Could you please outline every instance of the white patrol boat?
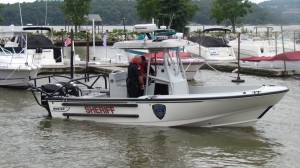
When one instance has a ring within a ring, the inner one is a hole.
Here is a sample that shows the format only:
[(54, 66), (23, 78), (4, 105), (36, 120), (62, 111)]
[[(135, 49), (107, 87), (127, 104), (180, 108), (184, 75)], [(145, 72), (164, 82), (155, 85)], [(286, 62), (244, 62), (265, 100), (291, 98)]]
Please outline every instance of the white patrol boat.
[[(87, 89), (83, 89), (79, 86), (85, 83), (80, 79), (72, 79), (67, 82), (59, 82), (52, 84), (45, 84), (40, 87), (32, 86), (30, 90), (33, 92), (38, 103), (42, 106), (46, 108), (50, 116), (54, 117), (93, 121), (103, 123), (129, 125), (159, 126), (172, 127), (191, 127), (242, 126), (251, 126), (262, 117), (277, 103), (281, 100), (288, 90), (288, 88), (280, 86), (189, 86), (186, 78), (181, 59), (179, 56), (179, 48), (184, 47), (188, 44), (183, 39), (159, 39), (141, 41), (141, 40), (118, 42), (114, 44), (113, 48), (124, 49), (148, 49), (150, 58), (151, 53), (164, 52), (164, 63), (156, 68), (156, 76), (151, 76), (147, 73), (147, 77), (144, 95), (137, 98), (128, 98), (126, 85), (127, 71), (122, 71), (112, 72), (104, 83), (104, 88), (98, 88), (94, 87), (95, 82), (91, 82), (93, 85), (88, 85)], [(176, 50), (176, 61), (170, 57), (169, 50)], [(41, 100), (37, 96), (37, 92), (41, 92)], [(150, 62), (148, 62), (148, 73), (150, 66)], [(97, 79), (103, 76), (96, 76)]]

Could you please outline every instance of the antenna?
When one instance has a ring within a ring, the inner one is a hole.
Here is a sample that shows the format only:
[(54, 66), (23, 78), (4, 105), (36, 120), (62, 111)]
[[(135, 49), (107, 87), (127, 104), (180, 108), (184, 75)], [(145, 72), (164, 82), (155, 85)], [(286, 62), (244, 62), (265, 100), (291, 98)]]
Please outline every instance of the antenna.
[(46, 2), (46, 8), (45, 21), (45, 27), (47, 24), (47, 0)]
[(19, 8), (21, 21), (21, 26), (23, 27), (22, 15), (20, 3), (19, 1)]

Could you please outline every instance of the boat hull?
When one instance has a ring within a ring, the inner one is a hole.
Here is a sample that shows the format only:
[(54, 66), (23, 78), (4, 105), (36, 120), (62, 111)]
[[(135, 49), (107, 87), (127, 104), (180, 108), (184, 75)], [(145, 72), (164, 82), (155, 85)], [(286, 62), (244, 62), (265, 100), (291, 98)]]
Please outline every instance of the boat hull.
[(280, 101), (288, 90), (284, 87), (268, 92), (261, 90), (257, 91), (241, 92), (243, 91), (222, 94), (218, 93), (210, 93), (194, 94), (186, 97), (158, 96), (151, 98), (146, 96), (135, 99), (87, 98), (70, 98), (66, 99), (54, 98), (50, 98), (47, 100), (52, 117), (77, 119), (80, 120), (88, 120), (103, 123), (130, 125), (160, 126), (173, 127), (214, 127), (218, 126), (227, 127), (237, 127), (252, 126), (259, 119), (273, 106)]
[(28, 83), (29, 78), (36, 78), (39, 71), (39, 67), (37, 66), (27, 66), (23, 65), (25, 66), (11, 67), (1, 67), (0, 70), (0, 86), (4, 86), (23, 87), (28, 87), (27, 81)]
[(197, 58), (192, 58), (194, 59), (182, 59), (183, 68), (184, 68), (187, 80), (193, 80), (195, 75), (196, 75), (196, 74), (205, 63), (205, 61), (201, 59)]
[[(201, 51), (201, 55), (205, 60), (210, 61), (231, 61), (236, 60), (236, 56), (234, 53), (233, 48), (229, 47), (205, 47), (201, 46), (200, 53)], [(186, 47), (186, 51), (194, 55), (198, 55), (199, 57), (199, 45), (194, 45)]]
[(0, 47), (0, 86), (17, 87), (28, 87), (27, 81), (31, 78), (36, 78), (38, 72), (41, 67), (40, 65), (33, 62), (33, 57), (28, 54), (27, 46), (28, 42), (28, 34), (23, 31), (0, 31), (0, 40), (4, 42)]
[[(244, 58), (252, 56), (260, 56), (262, 55), (260, 51), (259, 52), (259, 48), (256, 48), (256, 46), (247, 45), (243, 45), (242, 47), (241, 45), (240, 52), (240, 58)], [(236, 57), (238, 57), (238, 47), (234, 47), (233, 45), (233, 47)]]

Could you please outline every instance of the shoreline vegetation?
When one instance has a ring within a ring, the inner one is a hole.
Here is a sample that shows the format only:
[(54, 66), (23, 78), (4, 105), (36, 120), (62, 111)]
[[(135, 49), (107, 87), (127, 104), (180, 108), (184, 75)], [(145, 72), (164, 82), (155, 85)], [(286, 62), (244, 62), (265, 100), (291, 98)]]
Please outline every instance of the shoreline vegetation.
[[(121, 41), (125, 39), (128, 40), (132, 40), (137, 38), (138, 37), (138, 33), (134, 31), (130, 31), (121, 29), (113, 29), (110, 33), (107, 29), (106, 34), (107, 32), (106, 41), (106, 45), (111, 46), (116, 42)], [(77, 46), (88, 46), (86, 45), (92, 46), (93, 44), (93, 35), (91, 32), (87, 31), (79, 31), (81, 32), (74, 33), (74, 45)], [(61, 31), (53, 31), (53, 41), (55, 45), (59, 46), (63, 46), (64, 44), (64, 40), (71, 36), (71, 32)], [(98, 46), (103, 46), (103, 38), (104, 38), (102, 33), (95, 33), (95, 45)]]
[[(126, 40), (130, 40), (137, 39), (139, 35), (138, 33), (134, 31), (134, 27), (131, 25), (127, 25), (126, 28), (122, 26), (107, 26), (95, 29), (95, 46), (103, 46), (103, 33), (107, 31), (106, 41), (106, 45), (110, 46), (119, 41), (124, 41), (126, 33)], [(277, 25), (262, 25), (254, 26), (247, 25), (240, 27), (236, 28), (236, 34), (230, 33), (229, 36), (230, 40), (235, 39), (238, 33), (245, 34), (250, 37), (259, 37), (263, 39), (267, 39), (274, 38), (276, 32), (278, 36), (281, 32), (281, 26)], [(93, 41), (92, 26), (88, 25), (80, 27), (82, 28), (74, 35), (74, 46), (87, 46), (87, 41), (89, 41), (89, 46), (93, 46)], [(45, 26), (51, 28), (53, 36), (52, 39), (55, 45), (60, 46), (64, 45), (64, 40), (70, 37), (70, 30), (75, 27), (69, 26)], [(221, 25), (189, 25), (183, 30), (184, 38), (194, 35), (194, 36), (198, 36), (202, 30), (209, 28), (226, 28), (230, 29), (230, 27), (226, 27)], [(289, 33), (291, 38), (295, 32), (296, 43), (300, 43), (300, 25), (283, 25), (283, 31), (285, 35)], [(12, 26), (0, 26), (0, 30), (10, 30)], [(14, 29), (20, 29), (23, 27), (15, 26)], [(87, 33), (89, 33), (89, 40), (87, 40)], [(43, 33), (48, 36), (50, 35)], [(213, 35), (218, 35), (217, 33)]]
[[(133, 31), (126, 31), (119, 29), (113, 29), (112, 33), (107, 31), (106, 41), (105, 39), (106, 43), (107, 46), (111, 46), (116, 42), (127, 40), (132, 40), (136, 39), (140, 36), (137, 32)], [(281, 32), (269, 30), (269, 29), (263, 32), (257, 32), (245, 30), (242, 29), (240, 32), (241, 34), (245, 34), (251, 38), (269, 40), (274, 40), (275, 37), (281, 34), (282, 34)], [(88, 32), (79, 32), (74, 35), (74, 45), (77, 46), (93, 46), (93, 36)], [(70, 37), (70, 33), (62, 32), (55, 32), (54, 30), (53, 37), (53, 41), (55, 45), (60, 46), (64, 46), (64, 40)], [(285, 36), (291, 39), (295, 38), (295, 41), (298, 45), (300, 42), (300, 29), (296, 29), (298, 30), (286, 30), (282, 33), (285, 38)], [(187, 37), (193, 36), (197, 36), (201, 35), (202, 37), (202, 29), (198, 29), (197, 31), (192, 31), (191, 33), (189, 29), (187, 29), (183, 34), (183, 38), (187, 39)], [(95, 46), (103, 46), (103, 37), (102, 33), (99, 33), (95, 34)], [(228, 36), (229, 40), (233, 40), (237, 38), (239, 32), (235, 33), (229, 33)], [(212, 33), (209, 35), (214, 36), (223, 36), (219, 33)], [(89, 36), (89, 39), (87, 39), (87, 36)]]

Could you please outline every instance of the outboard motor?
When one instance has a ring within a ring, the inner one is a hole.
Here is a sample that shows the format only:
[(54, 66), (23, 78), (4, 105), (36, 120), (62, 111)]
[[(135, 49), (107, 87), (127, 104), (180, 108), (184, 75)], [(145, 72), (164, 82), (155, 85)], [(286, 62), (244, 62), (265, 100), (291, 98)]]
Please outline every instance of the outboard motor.
[[(41, 105), (46, 108), (49, 114), (50, 117), (51, 115), (50, 111), (49, 106), (46, 100), (47, 97), (60, 96), (66, 96), (66, 89), (62, 84), (58, 83), (51, 83), (42, 85), (41, 84), (41, 88), (44, 92), (41, 92)], [(47, 93), (44, 93), (45, 91)]]
[(80, 90), (76, 83), (72, 82), (59, 82), (55, 83), (52, 83), (41, 85), (41, 99), (39, 104), (43, 107), (47, 109), (49, 115), (51, 118), (51, 114), (47, 100), (47, 98), (52, 97), (66, 97), (71, 95), (74, 96), (78, 97), (79, 96), (81, 91)]
[(80, 92), (79, 87), (75, 84), (77, 83), (71, 82), (69, 84), (65, 85), (66, 90), (68, 95), (72, 95), (78, 97)]
[(59, 83), (49, 83), (51, 84), (46, 84), (41, 86), (41, 89), (46, 92), (49, 93), (53, 93), (53, 97), (54, 95), (59, 96), (65, 96), (66, 94), (66, 89)]
[(41, 88), (44, 91), (48, 93), (53, 94), (53, 96), (65, 96), (72, 95), (78, 97), (79, 95), (79, 89), (77, 85), (73, 82), (68, 83), (66, 82), (57, 82), (59, 83), (54, 83), (42, 85)]

